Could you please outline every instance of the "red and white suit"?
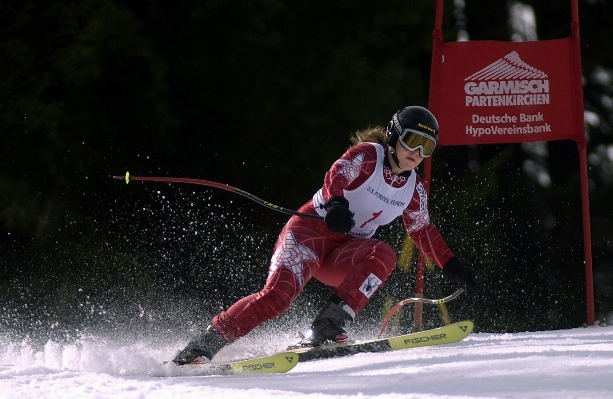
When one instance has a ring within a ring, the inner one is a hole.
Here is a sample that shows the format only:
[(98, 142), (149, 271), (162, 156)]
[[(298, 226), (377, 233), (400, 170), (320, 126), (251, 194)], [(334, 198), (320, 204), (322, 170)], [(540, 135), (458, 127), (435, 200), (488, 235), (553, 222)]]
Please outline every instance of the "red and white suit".
[(388, 224), (401, 214), (408, 235), (423, 252), (441, 268), (453, 255), (435, 228), (430, 222), (427, 207), (427, 194), (420, 177), (412, 170), (396, 176), (390, 168), (385, 147), (374, 143), (362, 143), (351, 148), (335, 162), (325, 176), (323, 187), (299, 211), (324, 216), (326, 212), (323, 208), (325, 201), (334, 196), (344, 196), (349, 202), (349, 208), (354, 213), (355, 227), (347, 234), (329, 232), (322, 220), (292, 216), (279, 235), (271, 261), (268, 278), (264, 287), (260, 292), (247, 296), (213, 318), (212, 326), (222, 338), (230, 343), (246, 334), (258, 325), (279, 315), (288, 309), (310, 278), (314, 277), (323, 283), (335, 287), (333, 294), (340, 298), (357, 313), (391, 273), (396, 263), (396, 252), (385, 242), (371, 238), (378, 226)]

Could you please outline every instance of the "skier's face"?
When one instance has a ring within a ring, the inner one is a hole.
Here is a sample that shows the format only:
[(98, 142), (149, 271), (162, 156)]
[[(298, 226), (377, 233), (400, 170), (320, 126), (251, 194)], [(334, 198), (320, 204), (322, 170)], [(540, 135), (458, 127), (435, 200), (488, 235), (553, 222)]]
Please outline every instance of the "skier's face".
[(415, 168), (425, 159), (421, 157), (418, 150), (409, 150), (404, 148), (399, 141), (396, 144), (396, 154), (398, 158), (399, 162), (399, 167), (404, 171), (411, 170)]

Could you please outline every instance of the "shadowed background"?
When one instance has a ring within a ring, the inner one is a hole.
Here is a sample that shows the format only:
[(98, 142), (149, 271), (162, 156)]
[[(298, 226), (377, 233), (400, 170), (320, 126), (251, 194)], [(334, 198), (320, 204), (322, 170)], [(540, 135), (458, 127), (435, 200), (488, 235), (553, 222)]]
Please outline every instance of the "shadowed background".
[[(132, 175), (192, 177), (227, 183), (284, 207), (298, 209), (321, 185), (324, 173), (349, 145), (350, 133), (362, 128), (386, 124), (397, 109), (410, 104), (427, 105), (434, 2), (372, 1), (138, 1), (86, 0), (78, 2), (8, 0), (0, 6), (0, 331), (14, 338), (60, 339), (88, 332), (120, 333), (129, 328), (163, 334), (201, 328), (210, 316), (263, 285), (273, 242), (287, 217), (221, 190), (176, 184), (131, 182), (129, 186), (110, 177), (130, 171)], [(454, 253), (485, 274), (485, 287), (481, 295), (449, 304), (452, 319), (474, 319), (477, 331), (516, 331), (577, 327), (586, 320), (578, 158), (573, 141), (444, 148), (434, 154), (430, 215)], [(613, 194), (613, 67), (611, 1), (579, 1), (597, 319), (609, 322), (613, 308), (613, 219), (608, 203)], [(465, 1), (445, 1), (444, 40), (541, 40), (570, 36), (569, 1)], [(398, 268), (361, 314), (357, 324), (376, 330), (385, 298), (402, 299), (413, 294), (414, 271)], [(313, 282), (289, 312), (300, 323), (315, 315), (330, 289)], [(454, 288), (435, 271), (426, 275), (426, 297), (448, 295)], [(400, 251), (404, 237), (398, 221), (377, 233)], [(436, 309), (425, 309), (425, 327), (441, 324)], [(410, 311), (403, 316), (410, 325)]]

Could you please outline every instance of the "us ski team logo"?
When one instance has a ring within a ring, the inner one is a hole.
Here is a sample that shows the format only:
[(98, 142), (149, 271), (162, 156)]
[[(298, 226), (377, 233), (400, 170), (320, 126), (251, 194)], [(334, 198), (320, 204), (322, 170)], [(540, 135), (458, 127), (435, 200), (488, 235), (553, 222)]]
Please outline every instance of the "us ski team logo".
[(517, 106), (549, 104), (550, 100), (548, 74), (522, 61), (515, 50), (505, 56), (466, 78), (464, 87), (465, 95), (465, 105), (475, 107)]

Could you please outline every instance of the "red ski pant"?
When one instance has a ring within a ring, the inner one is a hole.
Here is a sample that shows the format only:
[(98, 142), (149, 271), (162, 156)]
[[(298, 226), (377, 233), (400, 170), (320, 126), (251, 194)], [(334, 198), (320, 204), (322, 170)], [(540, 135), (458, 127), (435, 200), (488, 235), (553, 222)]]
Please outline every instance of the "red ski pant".
[(381, 241), (369, 238), (359, 239), (346, 234), (329, 233), (322, 221), (293, 216), (284, 227), (276, 243), (271, 261), (268, 278), (262, 290), (239, 300), (228, 309), (215, 316), (212, 321), (212, 325), (219, 335), (230, 343), (243, 336), (262, 323), (271, 319), (286, 311), (298, 296), (309, 279), (313, 277), (325, 284), (336, 287), (332, 294), (341, 298), (357, 313), (367, 302), (370, 297), (391, 273), (396, 263), (396, 252), (387, 244)]

